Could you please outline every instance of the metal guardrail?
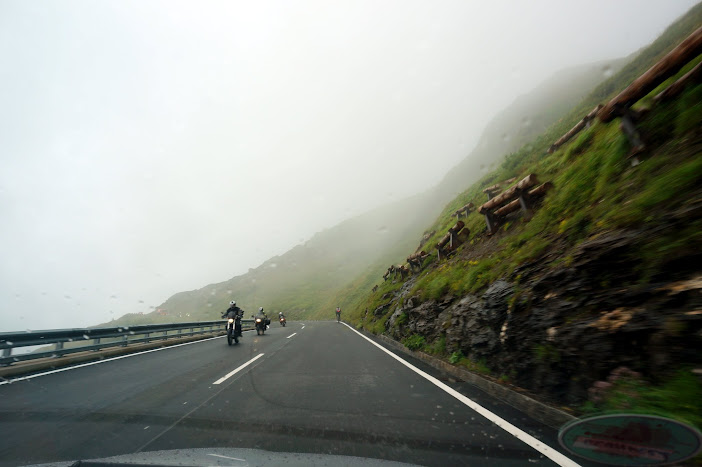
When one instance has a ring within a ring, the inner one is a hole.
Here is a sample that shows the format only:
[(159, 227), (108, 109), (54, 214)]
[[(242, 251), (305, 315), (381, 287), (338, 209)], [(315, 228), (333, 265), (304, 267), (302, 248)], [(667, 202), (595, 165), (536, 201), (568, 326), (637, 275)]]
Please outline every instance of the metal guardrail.
[[(124, 326), (105, 328), (86, 328), (0, 333), (0, 366), (6, 366), (16, 362), (52, 357), (57, 357), (73, 353), (98, 350), (110, 347), (126, 346), (130, 344), (150, 342), (194, 335), (212, 333), (225, 330), (226, 319), (214, 321), (146, 325)], [(13, 355), (13, 349), (30, 346), (41, 346), (55, 344), (54, 350)], [(253, 319), (242, 319), (242, 330), (253, 329)], [(64, 347), (64, 343), (86, 343), (82, 345)], [(86, 342), (93, 340), (91, 345)]]

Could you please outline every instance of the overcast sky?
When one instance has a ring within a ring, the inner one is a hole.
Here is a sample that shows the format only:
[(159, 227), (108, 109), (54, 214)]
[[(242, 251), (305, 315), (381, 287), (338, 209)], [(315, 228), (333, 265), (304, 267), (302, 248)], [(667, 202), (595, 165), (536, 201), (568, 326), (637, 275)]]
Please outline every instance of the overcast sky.
[(650, 42), (696, 1), (587, 1), (270, 1), (222, 2), (131, 1), (0, 1), (0, 331), (89, 326), (129, 312), (147, 312), (175, 293), (230, 279), (351, 216), (431, 187), (472, 149), (489, 118), (560, 68), (628, 55)]

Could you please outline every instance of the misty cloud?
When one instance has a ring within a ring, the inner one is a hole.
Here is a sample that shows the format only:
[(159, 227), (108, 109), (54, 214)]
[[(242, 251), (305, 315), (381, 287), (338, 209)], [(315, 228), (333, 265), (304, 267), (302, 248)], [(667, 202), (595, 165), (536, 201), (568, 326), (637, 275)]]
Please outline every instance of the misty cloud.
[(558, 70), (575, 65), (628, 55), (651, 41), (695, 1), (655, 2), (626, 1), (577, 3), (547, 0), (532, 2), (309, 1), (221, 2), (36, 2), (4, 1), (0, 6), (0, 42), (2, 87), (0, 91), (0, 195), (2, 262), (0, 269), (0, 331), (92, 325), (127, 312), (147, 312), (172, 294), (230, 278), (349, 217), (430, 188), (471, 151), (491, 117)]

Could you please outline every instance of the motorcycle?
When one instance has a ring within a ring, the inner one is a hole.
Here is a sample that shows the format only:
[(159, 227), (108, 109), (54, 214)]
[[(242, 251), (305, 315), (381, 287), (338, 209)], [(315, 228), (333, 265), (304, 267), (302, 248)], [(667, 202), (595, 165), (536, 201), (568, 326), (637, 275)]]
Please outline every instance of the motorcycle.
[(228, 345), (232, 346), (232, 340), (237, 344), (239, 343), (239, 339), (238, 339), (241, 334), (241, 328), (240, 319), (228, 318), (227, 325), (227, 339)]
[(257, 334), (258, 335), (263, 335), (266, 329), (267, 325), (266, 321), (269, 321), (265, 318), (261, 317), (255, 317), (255, 326)]
[(286, 318), (281, 316), (279, 319), (280, 323), (281, 326), (285, 327), (286, 325)]

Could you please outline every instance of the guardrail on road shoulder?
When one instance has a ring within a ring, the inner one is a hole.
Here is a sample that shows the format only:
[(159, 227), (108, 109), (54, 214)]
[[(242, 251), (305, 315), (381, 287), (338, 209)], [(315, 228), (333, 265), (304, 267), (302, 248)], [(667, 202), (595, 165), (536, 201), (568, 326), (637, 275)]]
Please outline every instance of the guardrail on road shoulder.
[[(113, 327), (107, 328), (86, 328), (0, 333), (0, 366), (6, 366), (16, 362), (52, 357), (57, 357), (68, 354), (119, 346), (126, 346), (130, 344), (149, 342), (202, 334), (224, 331), (226, 320), (211, 321)], [(13, 349), (30, 346), (40, 346), (54, 344), (55, 348), (51, 351), (35, 352), (13, 355)], [(68, 342), (79, 343), (86, 342), (91, 340), (93, 344), (72, 346), (65, 349), (64, 344)], [(246, 323), (252, 325), (253, 320), (242, 319), (242, 329)]]

